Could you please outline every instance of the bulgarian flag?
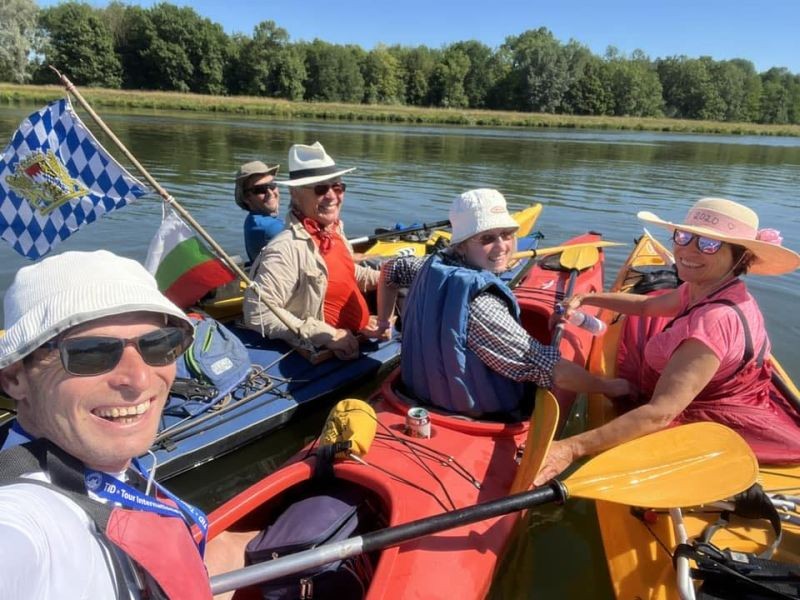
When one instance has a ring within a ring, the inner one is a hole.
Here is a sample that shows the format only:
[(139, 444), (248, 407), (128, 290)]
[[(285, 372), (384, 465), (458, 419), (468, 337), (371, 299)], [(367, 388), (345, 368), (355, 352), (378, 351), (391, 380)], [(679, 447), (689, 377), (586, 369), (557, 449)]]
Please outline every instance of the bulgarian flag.
[(198, 239), (191, 228), (172, 210), (168, 210), (159, 229), (150, 244), (145, 264), (146, 269), (155, 276), (159, 289), (179, 307), (186, 309), (212, 290), (235, 279), (236, 275)]

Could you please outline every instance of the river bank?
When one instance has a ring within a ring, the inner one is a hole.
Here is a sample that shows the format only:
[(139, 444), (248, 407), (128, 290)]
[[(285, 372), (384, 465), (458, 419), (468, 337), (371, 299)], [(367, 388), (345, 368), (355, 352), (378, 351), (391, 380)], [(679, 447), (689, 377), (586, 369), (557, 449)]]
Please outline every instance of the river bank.
[[(326, 103), (292, 102), (273, 98), (236, 96), (212, 96), (184, 93), (116, 90), (96, 88), (81, 88), (81, 93), (97, 108), (160, 110), (240, 114), (250, 117), (266, 117), (274, 119), (290, 119), (454, 125), (484, 127), (544, 128), (676, 132), (685, 133), (800, 137), (800, 125), (770, 125), (661, 118), (646, 118), (566, 115), (461, 109), (422, 108), (397, 105), (365, 105)], [(28, 103), (44, 103), (63, 96), (64, 88), (56, 85), (40, 86), (0, 83), (0, 106)]]

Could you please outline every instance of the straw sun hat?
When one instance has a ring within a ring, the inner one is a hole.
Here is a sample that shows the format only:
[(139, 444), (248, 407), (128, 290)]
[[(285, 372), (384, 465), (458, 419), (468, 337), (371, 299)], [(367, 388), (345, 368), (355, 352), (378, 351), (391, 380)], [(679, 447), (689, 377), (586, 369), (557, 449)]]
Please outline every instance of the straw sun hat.
[(683, 223), (675, 223), (661, 219), (650, 211), (640, 211), (636, 216), (643, 221), (664, 227), (672, 231), (677, 229), (698, 235), (745, 247), (756, 258), (749, 269), (749, 273), (764, 275), (779, 275), (789, 273), (800, 267), (800, 255), (780, 245), (782, 239), (778, 231), (771, 229), (759, 229), (759, 219), (756, 213), (748, 207), (730, 200), (718, 198), (701, 198), (690, 208)]

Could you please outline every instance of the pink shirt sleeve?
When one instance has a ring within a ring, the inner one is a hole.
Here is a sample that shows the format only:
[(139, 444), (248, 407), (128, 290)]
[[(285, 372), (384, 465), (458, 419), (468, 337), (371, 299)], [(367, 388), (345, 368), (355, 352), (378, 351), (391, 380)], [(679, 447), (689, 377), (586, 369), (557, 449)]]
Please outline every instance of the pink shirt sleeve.
[[(734, 374), (738, 369), (745, 350), (745, 334), (743, 324), (734, 309), (723, 304), (713, 303), (693, 309), (687, 316), (677, 320), (669, 329), (653, 337), (648, 343), (645, 350), (645, 359), (651, 368), (660, 373), (666, 366), (672, 355), (683, 342), (689, 339), (697, 340), (710, 349), (720, 361), (720, 366), (712, 382), (726, 379)], [(763, 327), (763, 319), (754, 300), (741, 285), (744, 296), (734, 293), (731, 299), (737, 302), (748, 320), (753, 338), (754, 352), (758, 352), (763, 345), (766, 334)], [(688, 287), (684, 284), (681, 289), (682, 306), (688, 305)], [(721, 297), (729, 297), (728, 293)]]

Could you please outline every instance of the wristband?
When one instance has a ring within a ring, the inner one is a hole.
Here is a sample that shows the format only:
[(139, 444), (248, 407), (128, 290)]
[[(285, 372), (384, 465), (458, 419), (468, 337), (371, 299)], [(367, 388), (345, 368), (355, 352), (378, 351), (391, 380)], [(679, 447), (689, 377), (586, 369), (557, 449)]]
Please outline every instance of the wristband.
[(389, 320), (385, 319), (378, 319), (377, 324), (377, 328), (387, 329), (391, 328), (391, 323)]

